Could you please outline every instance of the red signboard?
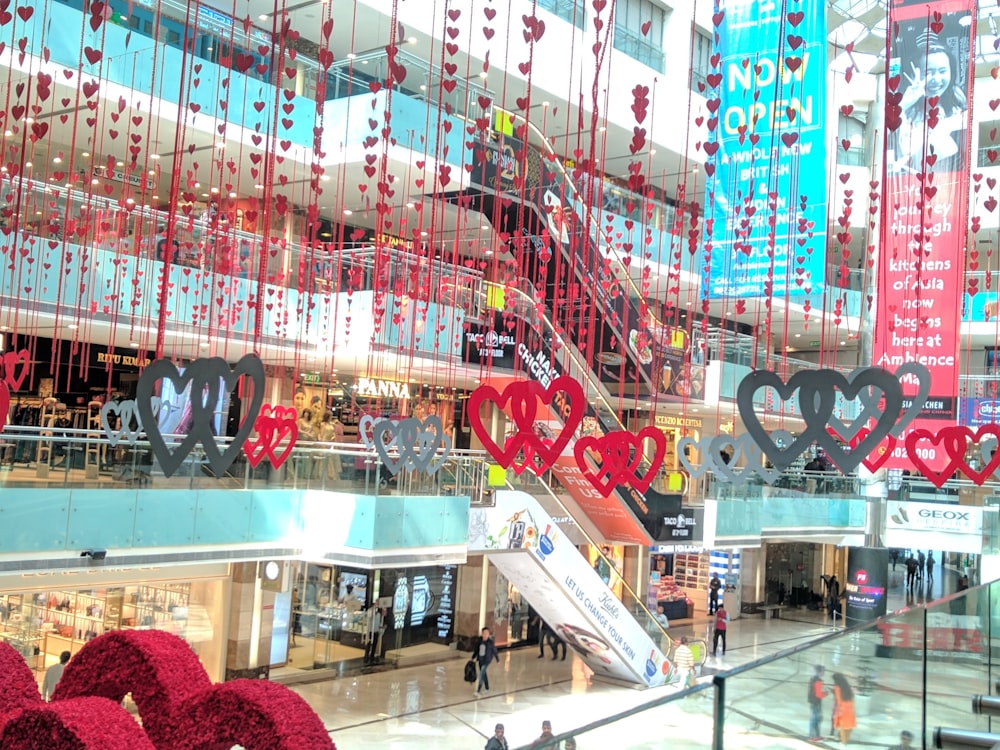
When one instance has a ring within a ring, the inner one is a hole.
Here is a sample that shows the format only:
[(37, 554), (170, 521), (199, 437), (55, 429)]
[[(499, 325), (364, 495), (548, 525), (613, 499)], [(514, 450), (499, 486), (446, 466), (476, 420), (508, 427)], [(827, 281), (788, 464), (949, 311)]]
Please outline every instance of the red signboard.
[[(873, 364), (894, 371), (905, 362), (920, 362), (930, 370), (932, 383), (927, 405), (908, 430), (922, 428), (934, 432), (955, 422), (959, 365), (961, 304), (966, 239), (973, 60), (974, 4), (973, 0), (893, 0), (890, 11), (889, 66), (886, 97), (886, 126), (881, 235)], [(924, 440), (916, 445), (922, 459), (930, 466), (941, 467), (948, 459), (943, 447)], [(901, 438), (887, 466), (912, 469)], [(904, 395), (915, 395), (918, 383), (904, 381)]]

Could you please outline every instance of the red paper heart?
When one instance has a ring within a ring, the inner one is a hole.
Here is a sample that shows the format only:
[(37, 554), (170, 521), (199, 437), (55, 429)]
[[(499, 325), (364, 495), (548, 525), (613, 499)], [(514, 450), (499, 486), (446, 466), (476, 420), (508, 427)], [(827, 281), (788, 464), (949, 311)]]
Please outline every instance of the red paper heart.
[[(662, 431), (649, 425), (636, 435), (623, 431), (611, 432), (600, 438), (590, 435), (585, 436), (574, 444), (574, 453), (577, 465), (583, 475), (604, 497), (608, 497), (618, 485), (630, 485), (640, 492), (645, 492), (651, 484), (663, 462), (666, 450), (666, 438)], [(640, 472), (643, 456), (643, 441), (647, 439), (652, 440), (655, 447), (654, 454), (646, 471)], [(587, 458), (588, 450), (600, 457), (601, 461), (596, 472), (590, 468)]]
[[(501, 395), (490, 385), (482, 385), (470, 394), (468, 407), (470, 426), (491, 456), (505, 468), (513, 468), (518, 476), (529, 466), (536, 475), (541, 475), (555, 463), (579, 426), (585, 413), (586, 402), (581, 385), (568, 375), (553, 379), (547, 389), (536, 381), (520, 381), (509, 384)], [(492, 401), (509, 413), (517, 430), (501, 447), (496, 443), (483, 423), (480, 408), (485, 401)], [(562, 415), (563, 429), (554, 439), (540, 437), (535, 431), (539, 400), (546, 409), (553, 402), (561, 391), (565, 397), (553, 411)], [(514, 459), (522, 449), (525, 459), (519, 463)], [(536, 456), (541, 460), (540, 464), (533, 461)]]
[[(279, 468), (290, 456), (298, 438), (297, 414), (295, 409), (281, 406), (263, 405), (254, 425), (257, 437), (244, 443), (243, 450), (251, 466), (256, 468), (266, 456), (274, 468)], [(287, 437), (287, 444), (279, 453), (275, 450)]]
[[(936, 434), (924, 428), (918, 428), (906, 435), (905, 446), (907, 454), (913, 464), (931, 483), (940, 488), (950, 479), (964, 462), (964, 454), (966, 442), (965, 428), (958, 426), (952, 426), (941, 429)], [(933, 469), (922, 456), (917, 444), (922, 441), (929, 441), (932, 445), (941, 447), (948, 455), (949, 461), (940, 472)]]

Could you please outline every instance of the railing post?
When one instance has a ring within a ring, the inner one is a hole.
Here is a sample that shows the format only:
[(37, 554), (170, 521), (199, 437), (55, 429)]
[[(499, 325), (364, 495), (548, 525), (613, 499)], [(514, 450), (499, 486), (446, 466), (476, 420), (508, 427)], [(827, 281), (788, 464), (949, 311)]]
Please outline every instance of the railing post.
[(713, 737), (712, 746), (713, 750), (724, 750), (724, 737), (725, 711), (724, 707), (725, 701), (725, 677), (719, 675), (715, 675), (712, 680), (715, 687), (713, 718)]

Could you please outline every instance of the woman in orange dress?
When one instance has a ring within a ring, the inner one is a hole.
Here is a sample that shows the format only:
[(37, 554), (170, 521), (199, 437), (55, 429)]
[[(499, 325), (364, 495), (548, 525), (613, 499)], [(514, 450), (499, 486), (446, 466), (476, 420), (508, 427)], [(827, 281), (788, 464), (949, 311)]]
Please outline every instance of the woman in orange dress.
[(848, 744), (852, 730), (856, 727), (856, 716), (854, 700), (854, 693), (846, 677), (841, 673), (835, 673), (833, 677), (834, 687), (834, 703), (833, 722), (834, 728), (838, 730), (842, 744)]

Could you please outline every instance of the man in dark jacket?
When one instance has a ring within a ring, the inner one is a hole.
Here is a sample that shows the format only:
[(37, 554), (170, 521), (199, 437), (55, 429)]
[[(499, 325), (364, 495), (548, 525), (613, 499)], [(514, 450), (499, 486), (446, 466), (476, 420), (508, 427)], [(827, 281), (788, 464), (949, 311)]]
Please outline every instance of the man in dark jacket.
[(822, 665), (816, 665), (814, 673), (809, 683), (807, 698), (810, 709), (809, 733), (811, 741), (818, 741), (822, 739), (820, 728), (822, 717), (822, 700), (828, 695), (823, 685), (823, 676), (825, 669)]
[(475, 691), (475, 695), (479, 696), (481, 688), (489, 692), (488, 668), (493, 661), (499, 662), (499, 655), (495, 645), (493, 642), (489, 628), (484, 627), (474, 652), (479, 666), (479, 680)]

